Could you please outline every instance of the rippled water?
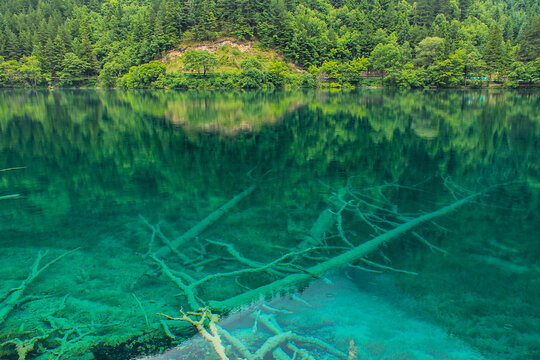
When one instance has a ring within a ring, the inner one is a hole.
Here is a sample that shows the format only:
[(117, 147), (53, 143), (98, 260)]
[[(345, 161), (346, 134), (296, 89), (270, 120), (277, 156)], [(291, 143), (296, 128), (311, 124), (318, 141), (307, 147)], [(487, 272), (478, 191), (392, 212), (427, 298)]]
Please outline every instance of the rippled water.
[[(272, 336), (283, 336), (282, 342), (268, 351), (267, 358), (294, 358), (290, 343), (320, 359), (532, 359), (540, 357), (540, 113), (539, 92), (495, 91), (464, 92), (460, 91), (401, 92), (370, 90), (341, 93), (302, 91), (258, 92), (201, 92), (43, 91), (1, 90), (0, 103), (0, 358), (17, 359), (26, 345), (26, 359), (129, 359), (173, 349), (159, 358), (182, 359), (217, 359), (216, 351), (204, 338), (183, 341), (198, 331), (185, 321), (166, 320), (159, 312), (180, 318), (179, 310), (192, 311), (208, 305), (213, 313), (222, 312), (220, 323), (253, 354)], [(371, 251), (346, 257), (363, 243), (376, 240), (392, 229), (394, 236)], [(247, 357), (221, 333), (228, 358)], [(301, 336), (320, 340), (342, 352), (335, 353)], [(64, 254), (34, 278), (28, 274)], [(281, 333), (264, 324), (265, 320), (280, 324)], [(404, 224), (416, 222), (414, 227), (403, 229)]]

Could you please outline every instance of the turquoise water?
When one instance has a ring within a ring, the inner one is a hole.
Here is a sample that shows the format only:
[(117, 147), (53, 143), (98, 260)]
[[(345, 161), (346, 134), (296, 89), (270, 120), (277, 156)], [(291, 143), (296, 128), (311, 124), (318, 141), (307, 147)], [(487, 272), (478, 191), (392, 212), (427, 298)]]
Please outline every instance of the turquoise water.
[[(539, 92), (495, 91), (464, 92), (460, 91), (396, 92), (384, 90), (364, 90), (347, 93), (300, 91), (260, 92), (195, 92), (43, 91), (1, 90), (0, 97), (0, 359), (130, 359), (150, 355), (171, 359), (218, 359), (210, 342), (199, 338), (185, 341), (198, 330), (184, 321), (167, 320), (157, 313), (180, 317), (179, 310), (190, 311), (206, 306), (223, 316), (219, 322), (252, 353), (264, 347), (264, 340), (276, 334), (259, 319), (272, 315), (281, 328), (283, 339), (265, 358), (294, 358), (289, 342), (318, 359), (540, 359), (540, 113)], [(338, 260), (361, 245), (393, 230), (389, 241), (355, 257)], [(229, 359), (247, 356), (221, 334)], [(318, 339), (342, 352), (335, 355), (320, 344), (300, 340), (301, 336)], [(63, 255), (40, 273), (30, 274)], [(417, 221), (413, 227), (404, 230), (403, 225)], [(174, 254), (164, 242), (173, 242)], [(453, 203), (453, 211), (440, 211)]]

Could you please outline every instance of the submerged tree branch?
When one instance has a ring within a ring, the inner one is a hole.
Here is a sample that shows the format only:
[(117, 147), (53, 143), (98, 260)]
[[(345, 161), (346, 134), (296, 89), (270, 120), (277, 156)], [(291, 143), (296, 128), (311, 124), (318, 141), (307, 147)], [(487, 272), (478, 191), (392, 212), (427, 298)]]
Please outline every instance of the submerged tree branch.
[(218, 219), (226, 213), (239, 202), (248, 196), (256, 189), (258, 184), (257, 183), (252, 185), (248, 188), (235, 196), (220, 207), (211, 213), (198, 223), (187, 231), (181, 236), (171, 242), (169, 247), (163, 247), (156, 252), (156, 256), (163, 257), (171, 253), (171, 249), (178, 249), (183, 244), (193, 239), (199, 235), (210, 226), (215, 223)]
[(20, 197), (20, 194), (12, 194), (10, 195), (0, 196), (0, 200), (11, 199), (17, 198)]
[(412, 219), (348, 251), (307, 269), (310, 275), (299, 273), (290, 275), (286, 277), (255, 289), (222, 301), (209, 301), (209, 305), (212, 309), (220, 311), (226, 311), (240, 307), (260, 298), (274, 294), (279, 291), (300, 285), (308, 282), (315, 276), (321, 276), (329, 271), (338, 269), (353, 263), (361, 259), (365, 256), (378, 248), (382, 245), (395, 239), (419, 225), (429, 221), (435, 218), (449, 213), (494, 189), (510, 183), (505, 183), (492, 186), (456, 201), (437, 210), (422, 215)]
[(18, 287), (9, 291), (7, 295), (3, 297), (0, 303), (0, 325), (4, 322), (11, 311), (21, 302), (21, 298), (25, 290), (30, 284), (34, 280), (45, 270), (52, 265), (64, 257), (80, 249), (79, 247), (70, 251), (64, 253), (58, 256), (39, 269), (40, 260), (47, 255), (48, 251), (40, 251), (32, 267), (31, 272), (26, 279), (22, 281)]

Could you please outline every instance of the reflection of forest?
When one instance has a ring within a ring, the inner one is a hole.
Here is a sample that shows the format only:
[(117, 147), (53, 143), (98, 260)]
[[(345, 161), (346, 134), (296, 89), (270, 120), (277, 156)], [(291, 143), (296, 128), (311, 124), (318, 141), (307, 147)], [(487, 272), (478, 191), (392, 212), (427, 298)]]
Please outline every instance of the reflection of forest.
[[(384, 180), (412, 181), (440, 173), (452, 175), (464, 184), (474, 182), (483, 177), (493, 177), (499, 180), (514, 176), (539, 181), (538, 143), (540, 135), (539, 95), (532, 93), (504, 92), (417, 92), (399, 93), (372, 90), (349, 93), (283, 92), (133, 92), (107, 91), (4, 91), (0, 93), (0, 168), (26, 166), (27, 170), (0, 177), (1, 194), (16, 192), (25, 195), (25, 210), (40, 211), (51, 218), (69, 213), (73, 203), (90, 201), (95, 212), (113, 200), (115, 204), (129, 204), (134, 194), (150, 196), (200, 192), (204, 188), (208, 196), (226, 196), (238, 190), (245, 181), (244, 174), (257, 165), (265, 170), (271, 168), (295, 193), (294, 202), (313, 201), (295, 185), (304, 178), (315, 175), (329, 181), (360, 173), (366, 183), (379, 183)], [(267, 191), (269, 197), (278, 191), (285, 200), (291, 196), (277, 187)]]
[(281, 92), (276, 94), (260, 92), (230, 92), (226, 93), (198, 91), (185, 93), (174, 93), (167, 105), (164, 115), (172, 124), (181, 126), (188, 137), (206, 132), (217, 133), (221, 135), (235, 135), (241, 132), (259, 132), (262, 126), (275, 124), (281, 120), (285, 114), (292, 112), (302, 105), (309, 98), (301, 92)]

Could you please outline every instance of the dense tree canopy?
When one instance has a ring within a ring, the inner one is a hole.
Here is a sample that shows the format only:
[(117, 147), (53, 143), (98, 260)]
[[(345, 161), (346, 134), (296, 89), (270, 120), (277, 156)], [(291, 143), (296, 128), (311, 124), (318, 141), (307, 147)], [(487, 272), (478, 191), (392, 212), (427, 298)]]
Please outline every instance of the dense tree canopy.
[[(371, 69), (399, 76), (428, 74), (423, 70), (435, 72), (444, 70), (447, 76), (470, 79), (478, 74), (492, 78), (509, 78), (534, 82), (540, 78), (536, 59), (540, 56), (540, 6), (536, 0), (242, 0), (13, 0), (0, 2), (0, 81), (3, 86), (72, 85), (89, 85), (114, 86), (131, 68), (160, 58), (183, 41), (204, 41), (229, 36), (242, 40), (256, 40), (266, 47), (276, 49), (285, 59), (306, 69), (311, 66), (320, 67), (326, 62), (334, 61), (342, 66), (362, 57), (371, 59)], [(452, 61), (466, 53), (465, 76), (461, 77), (462, 68)], [(420, 82), (433, 84), (433, 78), (426, 75)], [(522, 79), (515, 68), (528, 68)]]

